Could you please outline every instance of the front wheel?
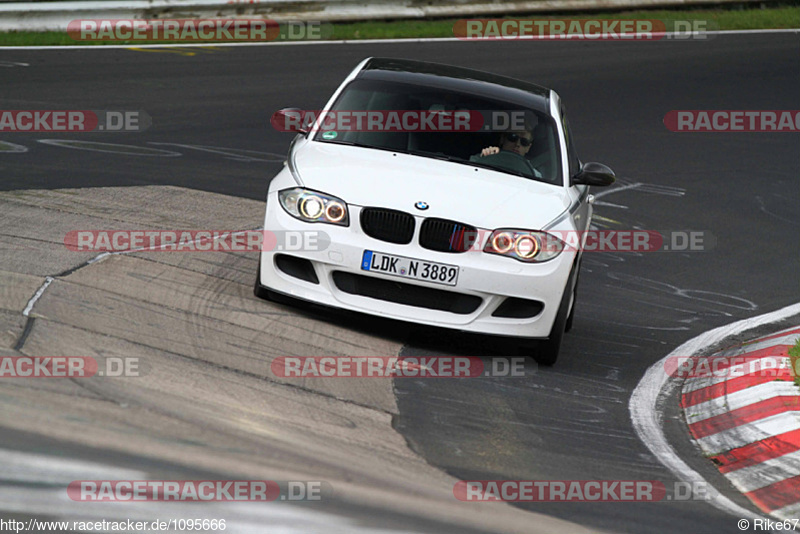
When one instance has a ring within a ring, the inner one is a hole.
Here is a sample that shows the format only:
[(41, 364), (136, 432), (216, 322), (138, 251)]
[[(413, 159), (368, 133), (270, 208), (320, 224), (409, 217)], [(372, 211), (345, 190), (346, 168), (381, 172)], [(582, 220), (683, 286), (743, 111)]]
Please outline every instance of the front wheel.
[(569, 314), (566, 321), (565, 328), (565, 332), (569, 333), (572, 328), (574, 319), (575, 310), (577, 298), (577, 286), (573, 292), (571, 302)]
[[(530, 355), (539, 364), (545, 366), (550, 366), (554, 365), (558, 358), (561, 344), (566, 328), (568, 320), (571, 316), (574, 309), (575, 279), (577, 276), (577, 272), (573, 271), (569, 278), (560, 302), (554, 323), (547, 339), (536, 341), (532, 344), (522, 346), (523, 355)], [(576, 265), (573, 269), (577, 269)]]
[(535, 349), (533, 356), (534, 360), (541, 365), (547, 366), (551, 366), (555, 364), (558, 358), (562, 341), (565, 331), (571, 300), (572, 302), (572, 291), (565, 290), (556, 318), (548, 338), (538, 343)]
[(574, 319), (575, 311), (577, 300), (577, 290), (579, 282), (580, 268), (581, 263), (579, 259), (576, 269), (574, 289), (573, 290), (569, 314), (566, 321), (565, 330), (568, 334), (572, 328)]

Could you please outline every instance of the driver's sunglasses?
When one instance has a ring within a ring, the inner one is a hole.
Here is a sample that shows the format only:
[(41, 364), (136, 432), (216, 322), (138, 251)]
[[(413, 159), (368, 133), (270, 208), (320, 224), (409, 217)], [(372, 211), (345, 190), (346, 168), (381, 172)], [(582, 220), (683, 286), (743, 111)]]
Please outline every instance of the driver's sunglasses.
[(506, 137), (507, 140), (512, 143), (519, 141), (521, 146), (526, 147), (530, 146), (532, 144), (532, 140), (528, 139), (517, 134), (508, 134)]

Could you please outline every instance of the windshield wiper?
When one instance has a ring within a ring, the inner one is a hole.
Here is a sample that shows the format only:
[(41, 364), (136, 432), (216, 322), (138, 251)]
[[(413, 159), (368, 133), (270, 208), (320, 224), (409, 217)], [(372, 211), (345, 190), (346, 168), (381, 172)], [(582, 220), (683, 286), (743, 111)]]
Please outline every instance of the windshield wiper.
[(452, 156), (439, 152), (429, 152), (418, 150), (411, 150), (407, 151), (401, 151), (404, 153), (426, 157), (478, 167), (500, 172), (511, 174), (529, 179), (536, 179), (535, 175), (528, 175), (523, 172), (510, 169), (503, 167), (494, 166), (486, 163), (482, 163), (454, 156)]
[(532, 179), (530, 178), (536, 179), (535, 175), (528, 175), (520, 171), (510, 169), (503, 167), (499, 167), (484, 163), (468, 160), (459, 159), (458, 161), (473, 166), (488, 169), (493, 171), (506, 173), (516, 175), (522, 177)]
[(419, 150), (407, 150), (403, 151), (397, 151), (407, 154), (438, 159), (446, 161), (455, 162), (464, 162), (468, 160), (466, 160), (440, 152), (431, 152)]
[(376, 146), (358, 143), (352, 141), (336, 140), (330, 140), (320, 139), (316, 141), (332, 144), (352, 146), (367, 148), (381, 148)]

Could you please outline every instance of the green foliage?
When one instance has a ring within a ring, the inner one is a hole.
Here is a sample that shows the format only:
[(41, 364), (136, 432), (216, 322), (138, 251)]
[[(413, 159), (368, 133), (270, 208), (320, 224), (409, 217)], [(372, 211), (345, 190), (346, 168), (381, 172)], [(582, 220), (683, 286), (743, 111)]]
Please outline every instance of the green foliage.
[[(516, 15), (512, 18), (547, 19), (618, 19), (622, 20), (641, 19), (657, 19), (666, 21), (683, 20), (710, 20), (709, 28), (716, 27), (720, 30), (775, 29), (800, 28), (800, 10), (796, 6), (761, 9), (757, 7), (743, 9), (737, 5), (738, 9), (719, 8), (715, 9), (651, 10), (592, 13), (540, 14)], [(329, 38), (335, 40), (413, 38), (453, 38), (453, 26), (457, 19), (413, 19), (415, 20), (373, 21), (333, 24), (333, 35)], [(136, 46), (145, 43), (126, 41), (78, 42), (69, 37), (66, 32), (47, 32), (13, 31), (0, 33), (0, 46), (88, 45), (125, 44)]]

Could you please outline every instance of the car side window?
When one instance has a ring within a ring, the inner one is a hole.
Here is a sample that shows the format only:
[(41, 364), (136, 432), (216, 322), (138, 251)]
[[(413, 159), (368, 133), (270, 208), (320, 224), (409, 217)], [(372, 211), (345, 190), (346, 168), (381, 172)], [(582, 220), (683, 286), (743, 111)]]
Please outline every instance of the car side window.
[(572, 177), (578, 174), (580, 171), (581, 164), (575, 149), (573, 137), (564, 107), (562, 105), (561, 110), (561, 118), (566, 140), (569, 171), (569, 176)]

